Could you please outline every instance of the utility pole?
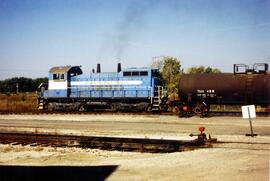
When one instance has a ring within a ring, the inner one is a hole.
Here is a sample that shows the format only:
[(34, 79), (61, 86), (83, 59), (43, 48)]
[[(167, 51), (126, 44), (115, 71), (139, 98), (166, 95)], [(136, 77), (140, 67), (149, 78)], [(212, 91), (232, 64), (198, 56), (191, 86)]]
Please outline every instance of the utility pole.
[(16, 86), (16, 90), (18, 95), (19, 89), (19, 85), (17, 81)]
[[(161, 56), (163, 55), (159, 56), (152, 57), (152, 62), (157, 62), (162, 60), (167, 56)], [(155, 67), (159, 69), (162, 67)]]

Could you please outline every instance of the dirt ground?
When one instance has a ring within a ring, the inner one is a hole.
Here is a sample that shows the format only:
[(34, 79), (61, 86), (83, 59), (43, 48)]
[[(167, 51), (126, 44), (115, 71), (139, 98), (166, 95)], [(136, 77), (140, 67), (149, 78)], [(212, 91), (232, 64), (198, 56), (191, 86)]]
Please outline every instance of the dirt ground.
[[(222, 117), (200, 118), (196, 117), (188, 118), (179, 118), (175, 116), (147, 115), (77, 115), (0, 115), (0, 131), (18, 131), (46, 133), (59, 133), (85, 135), (95, 135), (114, 136), (182, 139), (191, 139), (188, 135), (191, 133), (197, 133), (198, 127), (203, 126), (206, 128), (206, 132), (220, 141), (227, 141), (232, 143), (213, 144), (213, 148), (207, 148), (184, 152), (166, 153), (147, 153), (112, 151), (108, 151), (93, 149), (70, 148), (36, 147), (16, 145), (0, 145), (0, 177), (1, 175), (1, 169), (5, 170), (7, 166), (23, 166), (21, 168), (32, 166), (55, 166), (60, 167), (65, 170), (69, 167), (73, 168), (74, 174), (72, 178), (86, 180), (84, 177), (74, 177), (74, 175), (83, 175), (87, 174), (90, 179), (92, 174), (102, 173), (104, 177), (100, 177), (96, 180), (192, 180), (222, 180), (235, 181), (250, 180), (269, 181), (270, 155), (270, 121), (269, 117), (259, 117), (253, 120), (254, 132), (259, 135), (253, 138), (244, 136), (250, 132), (248, 120), (244, 120), (240, 117)], [(89, 167), (95, 167), (98, 172), (91, 172)], [(81, 171), (76, 170), (78, 167), (85, 171)]]

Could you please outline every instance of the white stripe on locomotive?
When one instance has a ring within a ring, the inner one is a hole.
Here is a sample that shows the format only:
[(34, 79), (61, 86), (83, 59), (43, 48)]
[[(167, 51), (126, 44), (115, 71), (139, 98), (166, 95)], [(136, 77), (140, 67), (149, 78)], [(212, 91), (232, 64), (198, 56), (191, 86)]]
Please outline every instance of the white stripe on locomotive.
[[(140, 81), (132, 80), (134, 81), (71, 81), (71, 86), (107, 86), (116, 85), (114, 86), (123, 85), (140, 85), (144, 82)], [(49, 90), (64, 90), (68, 88), (67, 83), (67, 81), (57, 81), (49, 80)]]
[(142, 81), (138, 81), (135, 80), (131, 81), (73, 81), (71, 82), (71, 86), (80, 86), (85, 85), (83, 86), (89, 85), (87, 86), (98, 85), (141, 85), (142, 83)]
[(63, 90), (67, 89), (67, 81), (57, 81), (49, 80), (49, 85), (48, 89), (51, 90)]

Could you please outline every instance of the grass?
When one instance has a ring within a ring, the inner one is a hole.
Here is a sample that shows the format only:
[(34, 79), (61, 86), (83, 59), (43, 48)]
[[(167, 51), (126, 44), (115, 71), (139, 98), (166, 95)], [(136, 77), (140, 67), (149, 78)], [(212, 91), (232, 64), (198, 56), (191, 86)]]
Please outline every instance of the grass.
[(25, 112), (30, 111), (37, 110), (37, 94), (34, 92), (28, 93), (30, 92), (26, 92), (26, 93), (11, 94), (7, 93), (8, 94), (0, 93), (0, 111), (5, 112)]
[[(24, 93), (17, 93), (19, 94), (13, 93), (14, 94), (9, 93), (3, 94), (5, 93), (0, 93), (0, 112), (24, 112), (33, 111), (37, 110), (37, 103), (38, 105), (37, 98), (37, 93), (35, 92), (28, 92)], [(229, 112), (233, 111), (237, 112), (241, 112), (241, 106), (237, 105), (225, 105), (227, 106), (221, 105), (211, 105), (211, 110), (214, 111), (227, 111)], [(270, 108), (269, 107), (265, 108), (264, 107), (256, 106), (256, 112), (269, 112)], [(177, 110), (172, 110), (170, 111), (174, 112)]]
[(6, 153), (12, 151), (12, 147), (11, 146), (7, 146), (6, 148), (5, 146), (1, 152)]
[[(212, 111), (233, 112), (239, 112), (243, 111), (241, 109), (241, 105), (211, 105), (211, 106), (210, 110)], [(268, 112), (270, 111), (269, 107), (266, 107), (256, 106), (256, 112)]]

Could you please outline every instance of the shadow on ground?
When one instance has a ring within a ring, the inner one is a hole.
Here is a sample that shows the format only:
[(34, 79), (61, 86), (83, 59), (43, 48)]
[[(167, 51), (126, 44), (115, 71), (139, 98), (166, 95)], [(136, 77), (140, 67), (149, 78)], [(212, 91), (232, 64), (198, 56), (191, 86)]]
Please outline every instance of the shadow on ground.
[(90, 181), (100, 181), (104, 180), (108, 177), (117, 169), (118, 165), (107, 165), (105, 166), (0, 166), (0, 180), (3, 181), (44, 181), (64, 181), (68, 180), (73, 181), (79, 180)]

